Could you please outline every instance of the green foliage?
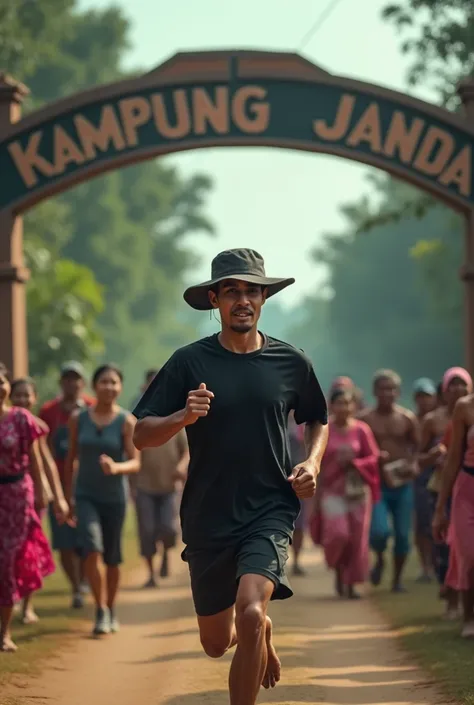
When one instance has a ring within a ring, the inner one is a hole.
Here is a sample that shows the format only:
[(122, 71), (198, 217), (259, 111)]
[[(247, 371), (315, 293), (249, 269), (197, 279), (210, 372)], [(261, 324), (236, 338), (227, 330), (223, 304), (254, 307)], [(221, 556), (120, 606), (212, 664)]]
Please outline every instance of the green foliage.
[[(124, 169), (86, 183), (35, 208), (26, 218), (25, 231), (26, 246), (34, 277), (28, 288), (29, 325), (32, 371), (45, 374), (66, 357), (96, 362), (99, 354), (120, 364), (125, 369), (126, 395), (131, 396), (140, 382), (144, 367), (161, 364), (175, 347), (189, 341), (196, 333), (195, 326), (183, 317), (181, 307), (184, 273), (197, 262), (188, 244), (188, 236), (196, 232), (214, 232), (203, 210), (212, 183), (207, 176), (199, 175), (186, 179), (168, 162), (160, 160)], [(119, 7), (83, 11), (76, 0), (0, 0), (0, 65), (28, 85), (32, 95), (26, 106), (28, 110), (98, 84), (111, 82), (125, 77), (121, 64), (129, 43), (130, 23)]]
[[(325, 262), (328, 266), (332, 295), (327, 301), (317, 296), (306, 301), (303, 319), (300, 324), (300, 341), (317, 364), (326, 385), (337, 374), (348, 374), (370, 395), (372, 374), (379, 367), (394, 367), (405, 381), (405, 402), (410, 400), (410, 385), (417, 376), (427, 375), (439, 380), (444, 369), (455, 362), (462, 362), (461, 325), (459, 306), (462, 298), (454, 260), (444, 270), (446, 279), (439, 279), (438, 272), (445, 267), (444, 257), (454, 240), (459, 256), (460, 242), (459, 231), (449, 212), (439, 206), (429, 211), (422, 220), (412, 217), (374, 225), (367, 231), (361, 233), (361, 223), (378, 211), (382, 215), (405, 197), (408, 187), (389, 179), (376, 179), (374, 183), (382, 199), (376, 210), (371, 207), (371, 201), (365, 197), (358, 203), (345, 205), (341, 209), (347, 223), (343, 232), (327, 234), (313, 254), (318, 263)], [(446, 289), (454, 294), (449, 300), (445, 295)]]
[(455, 321), (460, 329), (463, 312), (463, 301), (460, 281), (456, 275), (459, 269), (462, 256), (461, 251), (462, 245), (461, 233), (449, 240), (435, 239), (418, 241), (411, 249), (410, 253), (413, 259), (418, 263), (420, 276), (428, 293), (430, 306), (441, 325), (446, 324), (452, 325)]
[[(304, 301), (301, 321), (288, 327), (287, 338), (303, 347), (310, 354), (325, 385), (337, 374), (348, 374), (370, 394), (371, 378), (377, 367), (395, 367), (405, 381), (404, 402), (410, 403), (410, 383), (423, 373), (438, 380), (446, 367), (463, 361), (462, 346), (462, 288), (457, 274), (462, 258), (462, 220), (432, 197), (394, 179), (378, 175), (369, 177), (370, 195), (340, 207), (347, 225), (341, 232), (327, 234), (313, 252), (315, 262), (327, 264), (331, 294), (319, 293)], [(395, 26), (405, 39), (402, 49), (412, 60), (408, 76), (410, 85), (430, 86), (436, 90), (441, 100), (455, 106), (452, 96), (457, 81), (474, 69), (474, 3), (470, 0), (399, 0), (385, 4), (383, 18)]]
[[(441, 102), (455, 109), (460, 106), (454, 92), (460, 79), (474, 75), (474, 3), (470, 0), (401, 0), (384, 6), (382, 17), (394, 25), (405, 38), (402, 49), (412, 60), (408, 75), (409, 84), (428, 86), (435, 90)], [(387, 221), (402, 221), (407, 214), (413, 214), (421, 218), (419, 225), (421, 243), (411, 251), (418, 266), (420, 278), (429, 297), (431, 310), (435, 311), (440, 325), (455, 326), (461, 334), (462, 300), (460, 286), (456, 273), (461, 262), (462, 237), (461, 233), (464, 226), (458, 217), (440, 205), (436, 207), (449, 232), (455, 232), (457, 236), (443, 239), (429, 238), (425, 232), (426, 214), (436, 203), (431, 197), (414, 195), (411, 203), (399, 202), (392, 206), (387, 216)]]
[(53, 56), (57, 54), (57, 46), (61, 37), (69, 34), (71, 13), (74, 7), (74, 0), (9, 0), (0, 0), (0, 67), (6, 69), (16, 77), (26, 81), (38, 68)]
[(96, 318), (103, 309), (102, 291), (91, 270), (58, 256), (61, 247), (66, 241), (70, 231), (69, 210), (66, 205), (55, 201), (46, 201), (28, 214), (25, 219), (25, 227), (28, 234), (25, 244), (25, 259), (31, 271), (31, 280), (28, 286), (28, 328), (30, 355), (30, 371), (32, 375), (46, 377), (50, 375), (56, 376), (55, 369), (66, 359), (76, 358), (85, 361), (93, 359), (94, 355), (103, 350), (103, 343), (96, 324)]
[(103, 306), (102, 291), (90, 270), (66, 259), (53, 260), (47, 248), (34, 249), (28, 258), (33, 275), (29, 290), (28, 311), (31, 374), (36, 375), (47, 375), (56, 371), (65, 359), (89, 360), (97, 353), (103, 350), (102, 340), (94, 326), (96, 316), (102, 311)]
[(409, 85), (422, 85), (432, 87), (444, 102), (449, 101), (460, 78), (474, 74), (474, 5), (472, 0), (401, 0), (397, 2), (391, 2), (383, 8), (382, 17), (395, 26), (398, 31), (406, 37), (402, 44), (402, 51), (413, 59), (408, 74)]

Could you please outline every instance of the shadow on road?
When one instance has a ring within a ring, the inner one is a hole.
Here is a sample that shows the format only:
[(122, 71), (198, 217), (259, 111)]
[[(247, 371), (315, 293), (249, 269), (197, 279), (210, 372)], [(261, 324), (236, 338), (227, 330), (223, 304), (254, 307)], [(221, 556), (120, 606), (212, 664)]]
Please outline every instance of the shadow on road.
[[(271, 604), (270, 612), (274, 623), (275, 642), (282, 662), (282, 681), (274, 690), (261, 692), (258, 702), (286, 705), (301, 703), (330, 703), (334, 705), (378, 705), (385, 703), (433, 704), (441, 701), (394, 642), (392, 630), (383, 625), (369, 603), (364, 600), (357, 604), (333, 599), (331, 579), (319, 565), (306, 578), (295, 581), (295, 598), (290, 601)], [(213, 689), (168, 697), (163, 700), (164, 705), (221, 705), (228, 700), (226, 677), (232, 654), (228, 654), (216, 667), (216, 684), (222, 678), (222, 689)], [(177, 673), (187, 664), (196, 659), (196, 670), (215, 668), (204, 663), (210, 660), (199, 651), (191, 650), (183, 652), (166, 653), (146, 662), (174, 664)]]

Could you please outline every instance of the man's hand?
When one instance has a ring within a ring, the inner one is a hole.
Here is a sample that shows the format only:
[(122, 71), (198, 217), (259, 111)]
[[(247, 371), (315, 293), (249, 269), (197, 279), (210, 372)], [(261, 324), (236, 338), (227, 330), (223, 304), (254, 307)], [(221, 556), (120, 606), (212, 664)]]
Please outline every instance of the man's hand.
[(418, 475), (419, 467), (416, 460), (407, 460), (405, 465), (398, 471), (398, 476), (405, 478), (414, 478)]
[(66, 498), (66, 500), (68, 502), (69, 510), (68, 517), (66, 521), (67, 525), (73, 528), (77, 528), (77, 518), (76, 513), (75, 500), (70, 498), (69, 502)]
[(447, 449), (444, 444), (440, 443), (430, 450), (428, 454), (429, 461), (433, 463), (434, 467), (442, 467), (446, 459), (447, 453)]
[(55, 517), (59, 525), (62, 525), (66, 523), (69, 517), (70, 512), (68, 504), (64, 498), (59, 499), (54, 501), (53, 505)]
[(105, 475), (117, 475), (117, 469), (115, 461), (107, 455), (104, 454), (100, 456), (99, 461), (101, 468)]
[(199, 389), (190, 391), (187, 398), (185, 410), (184, 425), (190, 425), (195, 423), (199, 418), (207, 416), (210, 406), (211, 401), (214, 397), (214, 395), (211, 391), (207, 390), (205, 383), (200, 383)]
[(316, 491), (316, 469), (314, 462), (307, 461), (297, 464), (288, 478), (288, 480), (291, 484), (294, 491), (298, 498), (305, 499), (313, 497)]

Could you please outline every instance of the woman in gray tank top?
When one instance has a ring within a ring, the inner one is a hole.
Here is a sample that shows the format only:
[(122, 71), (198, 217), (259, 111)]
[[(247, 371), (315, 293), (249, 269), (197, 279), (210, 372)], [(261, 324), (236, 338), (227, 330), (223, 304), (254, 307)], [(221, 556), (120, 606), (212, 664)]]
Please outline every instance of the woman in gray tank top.
[[(98, 368), (93, 377), (93, 386), (98, 401), (93, 408), (79, 410), (71, 416), (69, 450), (65, 468), (65, 489), (68, 501), (74, 500), (79, 545), (85, 559), (85, 570), (96, 604), (96, 616), (93, 633), (99, 635), (118, 631), (118, 622), (115, 615), (114, 607), (119, 581), (119, 567), (122, 561), (121, 542), (127, 502), (127, 490), (126, 475), (139, 472), (139, 455), (132, 441), (135, 418), (117, 405), (117, 399), (122, 389), (123, 375), (115, 365), (107, 364)], [(103, 564), (107, 568), (104, 576)]]

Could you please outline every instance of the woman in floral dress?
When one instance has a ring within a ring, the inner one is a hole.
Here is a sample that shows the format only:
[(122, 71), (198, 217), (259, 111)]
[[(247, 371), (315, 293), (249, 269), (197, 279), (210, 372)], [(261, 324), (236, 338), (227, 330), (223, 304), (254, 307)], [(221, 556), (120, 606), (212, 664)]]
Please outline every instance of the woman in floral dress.
[(9, 406), (10, 384), (5, 366), (0, 362), (0, 652), (14, 652), (17, 648), (11, 637), (10, 628), (14, 604), (28, 594), (42, 587), (42, 578), (55, 570), (52, 555), (35, 509), (35, 498), (38, 509), (44, 508), (44, 495), (41, 474), (42, 463), (38, 440), (43, 432), (32, 415), (27, 410)]
[[(49, 449), (47, 441), (49, 433), (49, 428), (43, 420), (35, 416), (35, 420), (44, 433), (39, 440), (39, 446), (43, 467), (42, 480), (47, 503), (52, 502), (55, 515), (59, 524), (63, 523), (68, 519), (69, 509), (64, 497), (63, 491), (57, 467)], [(31, 377), (15, 379), (11, 385), (10, 399), (13, 406), (26, 409), (32, 414), (37, 402), (37, 394), (35, 382)], [(22, 620), (25, 625), (37, 622), (39, 618), (32, 605), (32, 593), (24, 596), (22, 611)], [(36, 512), (42, 522), (46, 509)]]

